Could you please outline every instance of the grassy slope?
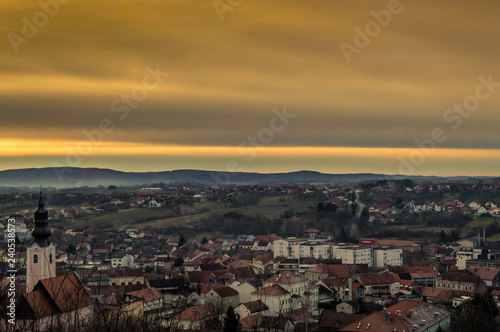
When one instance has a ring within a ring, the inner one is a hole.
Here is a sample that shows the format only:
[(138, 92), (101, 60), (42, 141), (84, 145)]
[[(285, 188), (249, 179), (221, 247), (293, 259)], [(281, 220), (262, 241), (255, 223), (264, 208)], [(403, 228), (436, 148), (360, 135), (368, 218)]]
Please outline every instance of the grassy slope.
[[(309, 201), (288, 199), (280, 202), (278, 197), (266, 197), (261, 200), (260, 204), (256, 205), (234, 208), (225, 208), (225, 203), (196, 203), (194, 208), (185, 206), (180, 207), (182, 212), (180, 216), (166, 217), (165, 216), (173, 213), (171, 208), (163, 208), (155, 209), (139, 208), (120, 211), (119, 213), (106, 215), (92, 218), (88, 220), (68, 220), (59, 224), (66, 228), (74, 228), (80, 226), (101, 226), (105, 228), (120, 229), (124, 227), (141, 228), (146, 226), (159, 227), (166, 227), (172, 225), (196, 222), (204, 218), (208, 217), (213, 213), (219, 213), (224, 214), (230, 212), (235, 212), (240, 213), (246, 216), (254, 216), (259, 215), (271, 218), (279, 217), (285, 211), (292, 208), (296, 211), (301, 211), (309, 206), (318, 204), (314, 201)], [(137, 221), (144, 218), (155, 218), (154, 220), (146, 221)], [(208, 211), (197, 213), (202, 209), (208, 209)]]

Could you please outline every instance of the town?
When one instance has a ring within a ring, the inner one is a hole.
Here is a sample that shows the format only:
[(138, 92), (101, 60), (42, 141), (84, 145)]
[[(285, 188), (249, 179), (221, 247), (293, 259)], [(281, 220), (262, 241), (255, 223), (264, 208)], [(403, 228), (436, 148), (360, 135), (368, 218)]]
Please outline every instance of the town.
[(467, 331), (469, 326), (483, 325), (485, 331), (494, 331), (500, 326), (497, 318), (500, 305), (500, 202), (500, 185), (496, 183), (417, 183), (407, 180), (382, 180), (350, 186), (338, 186), (331, 184), (213, 185), (188, 183), (172, 184), (156, 183), (146, 187), (110, 187), (68, 189), (6, 190), (0, 194), (3, 235), (1, 277), (2, 320), (0, 330), (8, 331), (15, 320), (15, 329), (22, 331), (92, 330), (97, 331), (360, 331)]

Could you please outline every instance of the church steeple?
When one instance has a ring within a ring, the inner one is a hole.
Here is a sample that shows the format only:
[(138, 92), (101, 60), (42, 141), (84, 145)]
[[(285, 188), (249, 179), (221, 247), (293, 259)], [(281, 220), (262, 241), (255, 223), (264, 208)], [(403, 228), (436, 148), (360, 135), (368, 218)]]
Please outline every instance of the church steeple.
[(37, 243), (39, 246), (44, 247), (48, 246), (50, 242), (48, 239), (50, 237), (51, 233), (50, 229), (48, 225), (48, 213), (45, 209), (45, 204), (43, 198), (43, 194), (40, 190), (40, 195), (38, 203), (38, 208), (34, 215), (35, 222), (35, 226), (32, 232), (32, 236), (35, 237), (33, 241)]
[(40, 196), (38, 202), (38, 209), (34, 214), (35, 226), (32, 232), (33, 239), (27, 247), (26, 264), (26, 284), (27, 292), (31, 292), (37, 283), (42, 280), (56, 276), (55, 245), (49, 240), (51, 233), (48, 223), (48, 213), (45, 209), (45, 205), (42, 190), (40, 190)]

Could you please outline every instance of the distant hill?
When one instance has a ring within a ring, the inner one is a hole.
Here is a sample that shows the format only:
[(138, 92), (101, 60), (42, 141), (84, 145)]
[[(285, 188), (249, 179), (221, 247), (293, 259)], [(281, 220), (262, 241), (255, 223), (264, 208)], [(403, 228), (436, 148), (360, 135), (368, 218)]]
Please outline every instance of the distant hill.
[(19, 169), (0, 171), (0, 187), (31, 187), (41, 185), (45, 187), (66, 188), (81, 186), (95, 187), (101, 185), (106, 186), (110, 185), (123, 186), (148, 185), (154, 183), (184, 183), (188, 182), (209, 184), (213, 183), (224, 184), (267, 184), (280, 183), (285, 184), (289, 183), (304, 184), (315, 183), (356, 184), (362, 182), (380, 180), (401, 180), (408, 179), (418, 182), (429, 181), (433, 182), (440, 181), (455, 181), (460, 182), (481, 180), (487, 182), (493, 181), (493, 177), (448, 177), (389, 175), (364, 173), (356, 174), (328, 174), (311, 171), (302, 171), (286, 173), (251, 173), (245, 172), (237, 173), (197, 170), (180, 170), (157, 172), (123, 172), (109, 169), (89, 168), (78, 168), (64, 167), (62, 168), (39, 168)]

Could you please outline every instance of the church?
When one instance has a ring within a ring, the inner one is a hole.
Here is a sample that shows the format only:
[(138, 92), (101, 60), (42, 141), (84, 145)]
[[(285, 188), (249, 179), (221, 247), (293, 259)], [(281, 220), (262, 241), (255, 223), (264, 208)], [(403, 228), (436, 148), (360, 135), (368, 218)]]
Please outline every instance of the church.
[(42, 193), (41, 191), (38, 203), (38, 208), (34, 215), (35, 225), (32, 234), (33, 239), (27, 248), (27, 253), (26, 258), (27, 262), (26, 279), (26, 291), (31, 292), (35, 286), (40, 280), (52, 278), (56, 276), (55, 246), (49, 239), (51, 232), (48, 223), (48, 212), (46, 211)]
[(16, 304), (16, 328), (23, 331), (68, 330), (79, 330), (92, 324), (94, 309), (94, 303), (88, 291), (84, 286), (79, 276), (74, 272), (56, 276), (56, 257), (55, 246), (49, 239), (51, 233), (48, 223), (48, 213), (45, 209), (45, 205), (42, 192), (40, 192), (37, 210), (34, 215), (35, 226), (32, 232), (33, 239), (27, 248), (26, 263), (26, 293), (20, 296)]

